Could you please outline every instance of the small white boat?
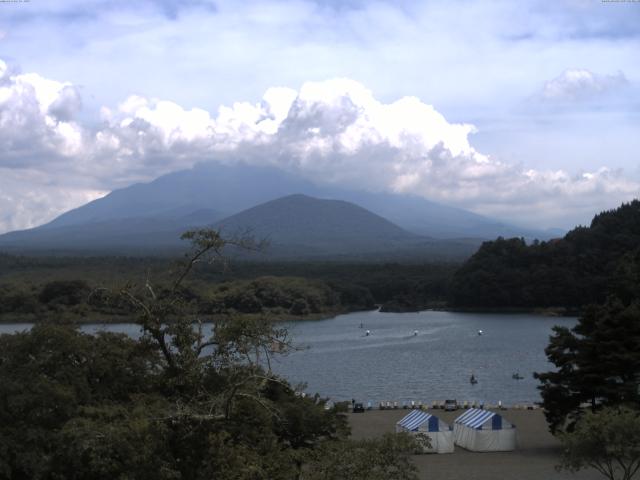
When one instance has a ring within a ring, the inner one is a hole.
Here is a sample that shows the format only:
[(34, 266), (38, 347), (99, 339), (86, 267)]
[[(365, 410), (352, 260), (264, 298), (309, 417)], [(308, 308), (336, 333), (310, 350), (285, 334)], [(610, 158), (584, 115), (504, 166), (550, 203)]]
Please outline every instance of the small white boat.
[(370, 336), (370, 330), (366, 330), (365, 335), (366, 336)]
[(482, 336), (484, 332), (482, 331), (484, 330), (479, 329), (477, 333), (479, 336)]

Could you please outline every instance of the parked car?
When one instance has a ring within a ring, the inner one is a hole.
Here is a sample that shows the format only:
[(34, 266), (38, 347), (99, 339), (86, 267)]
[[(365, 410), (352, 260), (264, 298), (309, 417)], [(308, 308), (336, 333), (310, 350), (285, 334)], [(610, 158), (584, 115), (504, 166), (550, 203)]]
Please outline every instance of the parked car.
[(447, 411), (456, 411), (459, 407), (456, 400), (454, 399), (449, 399), (444, 401), (444, 410)]
[(356, 413), (363, 413), (365, 410), (363, 403), (355, 403), (353, 406), (353, 412)]

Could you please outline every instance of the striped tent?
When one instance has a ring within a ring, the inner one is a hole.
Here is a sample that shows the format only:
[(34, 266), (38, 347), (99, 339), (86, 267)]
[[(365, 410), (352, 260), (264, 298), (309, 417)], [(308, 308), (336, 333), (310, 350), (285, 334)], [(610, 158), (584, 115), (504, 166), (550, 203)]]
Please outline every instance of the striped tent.
[(510, 451), (516, 448), (516, 427), (507, 421), (500, 415), (491, 411), (479, 409), (470, 409), (460, 416), (454, 422), (454, 438), (456, 444), (468, 450), (479, 452), (502, 451)]
[(427, 436), (430, 441), (430, 447), (423, 449), (424, 453), (452, 453), (454, 450), (453, 436), (451, 427), (435, 416), (420, 410), (413, 410), (396, 423), (396, 433), (405, 432), (410, 433), (415, 435), (420, 434)]

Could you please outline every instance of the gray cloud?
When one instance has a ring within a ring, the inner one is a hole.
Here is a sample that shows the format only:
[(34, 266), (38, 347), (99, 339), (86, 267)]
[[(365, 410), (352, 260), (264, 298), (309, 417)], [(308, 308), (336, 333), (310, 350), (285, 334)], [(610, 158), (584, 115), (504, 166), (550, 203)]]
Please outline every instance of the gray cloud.
[(609, 94), (616, 94), (630, 85), (622, 71), (612, 75), (603, 75), (594, 73), (586, 69), (569, 69), (564, 71), (561, 75), (545, 83), (540, 93), (540, 97), (543, 101), (552, 102), (570, 102), (587, 101), (604, 97)]

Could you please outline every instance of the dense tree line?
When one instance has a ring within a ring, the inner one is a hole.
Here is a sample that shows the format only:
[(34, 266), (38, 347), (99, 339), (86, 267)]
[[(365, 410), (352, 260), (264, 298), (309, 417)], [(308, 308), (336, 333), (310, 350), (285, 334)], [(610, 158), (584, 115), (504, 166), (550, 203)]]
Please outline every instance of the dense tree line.
[[(193, 311), (203, 315), (216, 314), (264, 314), (279, 319), (333, 314), (375, 308), (375, 303), (369, 290), (361, 286), (342, 283), (327, 283), (323, 281), (293, 277), (260, 277), (252, 280), (239, 280), (222, 282), (209, 285), (200, 283), (183, 287), (180, 292), (183, 301), (189, 303)], [(0, 319), (7, 321), (34, 321), (51, 320), (59, 323), (69, 321), (125, 320), (133, 315), (134, 309), (119, 296), (108, 294), (110, 290), (97, 285), (89, 285), (85, 280), (54, 280), (39, 286), (12, 284), (0, 284)]]
[[(448, 293), (449, 281), (456, 267), (452, 264), (349, 264), (325, 262), (311, 263), (263, 263), (237, 262), (222, 268), (209, 265), (197, 265), (181, 292), (202, 314), (221, 313), (267, 314), (282, 319), (304, 316), (324, 316), (344, 312), (375, 308), (376, 303), (391, 311), (415, 310), (443, 305)], [(70, 321), (123, 321), (132, 314), (131, 306), (116, 297), (105, 298), (105, 290), (115, 290), (134, 278), (142, 285), (149, 276), (167, 281), (168, 277), (157, 260), (132, 259), (129, 271), (125, 259), (113, 258), (111, 264), (102, 258), (88, 259), (86, 268), (80, 258), (44, 258), (0, 256), (0, 264), (4, 262), (4, 268), (0, 270), (0, 321), (39, 321), (43, 320)]]
[(563, 307), (578, 308), (591, 303), (603, 303), (608, 296), (615, 295), (626, 301), (639, 296), (638, 281), (640, 277), (640, 201), (635, 200), (616, 209), (600, 213), (594, 217), (589, 227), (577, 227), (563, 238), (544, 242), (536, 241), (529, 245), (522, 239), (498, 239), (484, 244), (455, 274), (452, 281), (450, 298), (452, 305), (470, 307)]

